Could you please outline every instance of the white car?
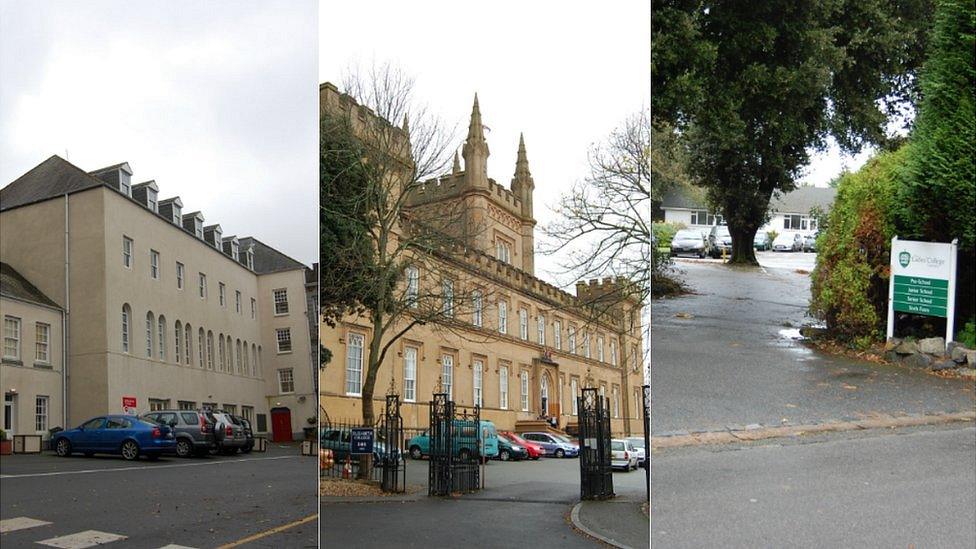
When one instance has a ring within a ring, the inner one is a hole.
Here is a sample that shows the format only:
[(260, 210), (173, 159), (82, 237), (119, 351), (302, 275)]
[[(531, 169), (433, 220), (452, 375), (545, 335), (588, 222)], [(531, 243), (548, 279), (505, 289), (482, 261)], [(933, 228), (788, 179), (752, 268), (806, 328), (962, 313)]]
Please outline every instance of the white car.
[(625, 439), (625, 440), (631, 443), (637, 453), (638, 466), (642, 467), (646, 466), (646, 454), (644, 446), (645, 441), (643, 437), (629, 437)]
[(623, 439), (611, 439), (611, 467), (623, 469), (625, 471), (630, 471), (638, 468), (638, 453), (631, 442)]
[(777, 235), (773, 242), (772, 247), (772, 251), (790, 251), (790, 252), (802, 250), (803, 244), (803, 237), (798, 233), (782, 233)]

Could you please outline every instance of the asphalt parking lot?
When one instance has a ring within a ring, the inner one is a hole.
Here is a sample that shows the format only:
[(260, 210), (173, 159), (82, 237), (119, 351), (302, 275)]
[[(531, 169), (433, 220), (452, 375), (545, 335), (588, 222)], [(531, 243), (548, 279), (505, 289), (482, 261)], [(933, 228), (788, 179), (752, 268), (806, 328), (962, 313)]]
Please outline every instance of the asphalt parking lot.
[(299, 446), (270, 444), (267, 452), (187, 459), (165, 457), (155, 461), (141, 459), (132, 463), (115, 456), (60, 458), (52, 454), (4, 456), (0, 461), (0, 538), (4, 549), (42, 545), (79, 548), (105, 544), (139, 548), (182, 547), (316, 547), (318, 542), (316, 485), (317, 459), (300, 455)]
[[(570, 525), (569, 513), (580, 497), (579, 458), (542, 458), (536, 461), (528, 460), (513, 462), (490, 461), (486, 466), (485, 490), (453, 498), (426, 497), (428, 460), (407, 460), (407, 483), (420, 490), (421, 495), (405, 503), (396, 498), (381, 503), (322, 502), (322, 546), (368, 547), (390, 545), (401, 547), (512, 547), (530, 543), (533, 548), (591, 548), (603, 545), (575, 531)], [(643, 468), (629, 472), (615, 471), (613, 475), (614, 489), (619, 501), (641, 501), (645, 496), (645, 476)], [(647, 536), (646, 530), (639, 535)]]

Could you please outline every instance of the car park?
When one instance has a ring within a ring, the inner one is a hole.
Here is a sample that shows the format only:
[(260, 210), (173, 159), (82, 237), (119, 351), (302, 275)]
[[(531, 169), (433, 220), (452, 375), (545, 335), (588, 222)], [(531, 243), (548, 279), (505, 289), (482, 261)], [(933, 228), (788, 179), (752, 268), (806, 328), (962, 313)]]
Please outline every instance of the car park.
[(499, 449), (497, 457), (500, 461), (520, 460), (528, 458), (528, 452), (526, 448), (515, 442), (502, 434), (498, 434), (498, 447)]
[(190, 457), (194, 455), (205, 455), (216, 449), (215, 422), (211, 420), (205, 412), (190, 410), (158, 410), (140, 416), (141, 418), (160, 425), (166, 425), (172, 429), (175, 439), (175, 454), (180, 457)]
[(628, 471), (635, 470), (638, 466), (638, 454), (632, 443), (624, 439), (611, 439), (611, 468), (619, 468)]
[(528, 453), (528, 457), (533, 460), (537, 460), (545, 454), (544, 448), (539, 444), (525, 439), (513, 432), (506, 431), (499, 433), (510, 440), (525, 448)]
[(758, 231), (755, 236), (753, 245), (754, 249), (758, 250), (763, 251), (770, 249), (770, 245), (768, 233), (763, 231)]
[[(454, 441), (453, 453), (463, 459), (467, 459), (470, 455), (479, 455), (479, 434), (474, 431), (475, 427), (474, 422), (470, 420), (454, 419), (453, 428), (456, 434)], [(480, 420), (480, 440), (485, 459), (498, 457), (499, 449), (498, 433), (492, 421)], [(419, 459), (430, 454), (430, 440), (429, 429), (413, 437), (407, 442), (407, 449), (412, 459)]]
[(803, 243), (802, 236), (798, 233), (780, 233), (774, 240), (772, 246), (772, 251), (787, 251), (792, 252), (801, 250)]
[(565, 457), (577, 457), (579, 453), (579, 447), (567, 437), (564, 437), (554, 433), (542, 432), (528, 432), (520, 434), (521, 437), (531, 442), (535, 442), (543, 447), (546, 456), (552, 456), (560, 458)]
[(141, 454), (153, 460), (163, 454), (174, 453), (176, 440), (171, 427), (147, 421), (131, 415), (107, 415), (89, 419), (76, 428), (58, 432), (53, 443), (57, 454), (62, 457), (67, 457), (75, 453), (82, 453), (88, 457), (97, 453), (121, 455), (125, 460), (136, 460)]
[(244, 427), (233, 415), (221, 410), (212, 410), (214, 411), (205, 412), (212, 420), (216, 426), (214, 430), (216, 437), (216, 450), (220, 453), (227, 455), (235, 454), (239, 450), (243, 450), (247, 444), (247, 437), (245, 433)]
[(670, 256), (685, 255), (692, 255), (700, 258), (704, 258), (708, 250), (708, 243), (705, 237), (700, 231), (693, 229), (680, 229), (675, 234), (671, 241), (670, 252)]
[(727, 225), (713, 225), (710, 231), (707, 239), (710, 255), (714, 258), (718, 258), (725, 254), (730, 254), (732, 250), (732, 239)]
[(631, 443), (637, 453), (638, 466), (643, 467), (647, 466), (645, 443), (644, 437), (628, 437), (623, 440), (625, 440)]

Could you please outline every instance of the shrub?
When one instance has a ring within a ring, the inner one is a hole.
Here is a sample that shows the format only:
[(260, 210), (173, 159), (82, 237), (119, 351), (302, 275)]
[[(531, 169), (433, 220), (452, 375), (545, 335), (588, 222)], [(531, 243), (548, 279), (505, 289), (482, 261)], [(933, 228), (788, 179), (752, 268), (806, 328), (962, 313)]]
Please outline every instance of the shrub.
[(677, 222), (655, 222), (651, 225), (657, 248), (669, 248), (674, 236), (677, 231), (686, 227), (683, 223)]
[(973, 317), (970, 321), (966, 322), (964, 328), (955, 334), (955, 340), (970, 349), (976, 349), (976, 317)]
[(837, 339), (864, 345), (868, 338), (880, 339), (884, 332), (887, 303), (887, 285), (890, 274), (890, 240), (895, 233), (894, 202), (902, 179), (909, 146), (904, 146), (896, 151), (880, 153), (857, 172), (845, 175), (838, 184), (838, 191), (825, 232), (821, 230), (816, 267), (812, 275), (811, 314), (826, 322), (828, 332)]

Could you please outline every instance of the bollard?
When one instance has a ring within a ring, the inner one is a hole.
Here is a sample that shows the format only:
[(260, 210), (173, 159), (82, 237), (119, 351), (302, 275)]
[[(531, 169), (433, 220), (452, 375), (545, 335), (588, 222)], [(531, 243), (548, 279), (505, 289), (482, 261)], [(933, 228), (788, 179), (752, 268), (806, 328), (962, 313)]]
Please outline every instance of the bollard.
[(350, 456), (347, 455), (347, 459), (345, 464), (343, 468), (342, 477), (344, 479), (350, 479), (352, 471), (351, 465)]

